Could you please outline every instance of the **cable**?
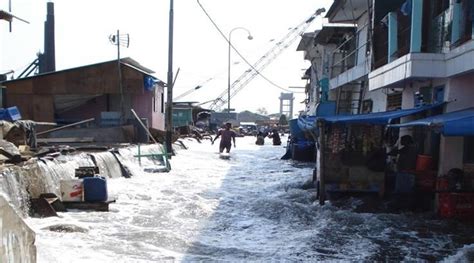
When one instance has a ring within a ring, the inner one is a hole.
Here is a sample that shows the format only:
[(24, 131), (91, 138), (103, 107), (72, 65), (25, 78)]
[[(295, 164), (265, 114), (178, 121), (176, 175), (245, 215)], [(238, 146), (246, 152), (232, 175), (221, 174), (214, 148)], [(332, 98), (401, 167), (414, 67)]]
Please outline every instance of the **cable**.
[(199, 0), (197, 0), (197, 2), (205, 14), (220, 34), (226, 41), (237, 54), (241, 57), (244, 62), (248, 65), (259, 75), (269, 83), (274, 86), (282, 90), (287, 92), (291, 92), (291, 91), (280, 86), (276, 84), (272, 81), (270, 80), (266, 77), (260, 72), (242, 55), (232, 44), (226, 36), (215, 22), (208, 13)]

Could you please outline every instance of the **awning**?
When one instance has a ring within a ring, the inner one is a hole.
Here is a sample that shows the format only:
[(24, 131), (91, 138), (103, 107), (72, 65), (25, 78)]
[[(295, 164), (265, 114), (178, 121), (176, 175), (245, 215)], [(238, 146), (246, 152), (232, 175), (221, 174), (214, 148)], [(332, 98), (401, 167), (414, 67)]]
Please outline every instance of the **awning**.
[(345, 115), (337, 115), (319, 118), (330, 123), (336, 123), (359, 124), (386, 125), (391, 123), (395, 119), (412, 115), (444, 105), (444, 103), (440, 103), (429, 105), (408, 109), (404, 109), (392, 111), (372, 113), (367, 114)]
[(447, 113), (413, 121), (401, 124), (391, 125), (389, 127), (396, 128), (406, 127), (421, 126), (427, 126), (433, 128), (437, 130), (445, 136), (474, 136), (474, 107), (461, 110)]
[(304, 131), (309, 131), (309, 132), (313, 131), (317, 131), (317, 125), (316, 121), (318, 117), (314, 116), (303, 116), (298, 118), (297, 124), (300, 129)]
[(321, 31), (317, 32), (314, 38), (314, 43), (323, 45), (332, 44), (339, 44), (344, 41), (344, 36), (348, 33), (355, 33), (357, 27), (353, 24), (327, 24), (322, 27)]

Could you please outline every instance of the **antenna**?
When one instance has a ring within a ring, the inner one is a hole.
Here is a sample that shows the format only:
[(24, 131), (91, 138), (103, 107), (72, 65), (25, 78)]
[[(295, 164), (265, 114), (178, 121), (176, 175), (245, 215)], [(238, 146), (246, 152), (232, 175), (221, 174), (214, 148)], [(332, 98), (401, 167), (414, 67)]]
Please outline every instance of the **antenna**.
[(26, 23), (29, 24), (29, 22), (16, 16), (11, 13), (12, 7), (11, 0), (9, 0), (9, 4), (8, 12), (3, 10), (0, 10), (0, 20), (5, 20), (9, 22), (9, 32), (12, 32), (12, 22), (13, 18), (14, 18), (21, 21)]
[(130, 39), (129, 34), (124, 34), (120, 35), (119, 32), (118, 30), (116, 35), (109, 35), (109, 40), (113, 45), (122, 46), (127, 48), (129, 47)]
[(118, 77), (118, 83), (120, 94), (121, 119), (123, 121), (125, 117), (124, 114), (125, 114), (124, 103), (124, 98), (122, 80), (121, 64), (120, 59), (120, 46), (122, 46), (127, 48), (129, 47), (130, 37), (129, 39), (129, 34), (125, 34), (121, 35), (118, 29), (116, 35), (109, 35), (109, 40), (112, 44), (117, 46), (117, 55)]

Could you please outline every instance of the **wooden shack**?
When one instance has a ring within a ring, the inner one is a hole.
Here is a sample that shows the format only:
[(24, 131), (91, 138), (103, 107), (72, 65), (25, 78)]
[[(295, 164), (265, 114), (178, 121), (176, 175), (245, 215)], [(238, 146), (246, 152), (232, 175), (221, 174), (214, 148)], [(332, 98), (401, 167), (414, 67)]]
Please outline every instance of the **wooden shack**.
[[(70, 123), (83, 119), (94, 118), (99, 122), (108, 116), (117, 116), (109, 113), (118, 113), (122, 122), (133, 119), (131, 109), (135, 110), (140, 117), (147, 120), (148, 126), (160, 130), (164, 130), (164, 83), (152, 76), (154, 72), (130, 58), (122, 58), (119, 63), (115, 60), (74, 68), (3, 82), (4, 92), (3, 107), (17, 106), (23, 118), (43, 122)], [(119, 77), (119, 64), (120, 68), (121, 77)]]

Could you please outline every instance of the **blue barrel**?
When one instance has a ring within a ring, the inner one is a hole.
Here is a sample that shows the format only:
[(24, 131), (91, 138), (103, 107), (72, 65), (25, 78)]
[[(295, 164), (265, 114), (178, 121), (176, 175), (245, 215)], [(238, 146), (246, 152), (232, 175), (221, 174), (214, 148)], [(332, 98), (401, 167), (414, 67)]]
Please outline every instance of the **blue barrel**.
[(108, 197), (106, 179), (102, 177), (85, 177), (83, 183), (84, 197), (84, 201), (89, 202), (103, 202), (107, 201)]

